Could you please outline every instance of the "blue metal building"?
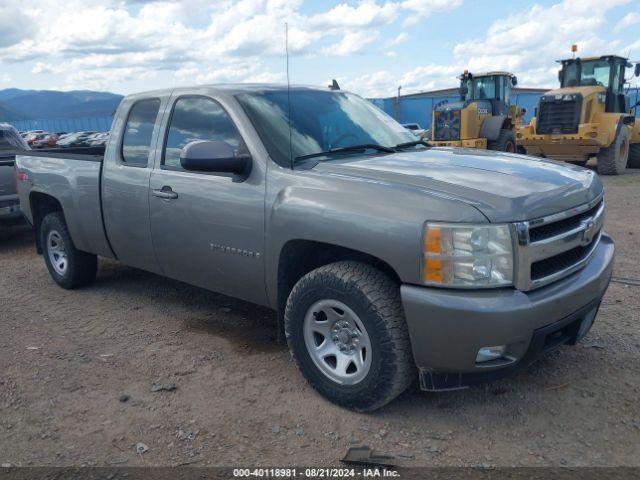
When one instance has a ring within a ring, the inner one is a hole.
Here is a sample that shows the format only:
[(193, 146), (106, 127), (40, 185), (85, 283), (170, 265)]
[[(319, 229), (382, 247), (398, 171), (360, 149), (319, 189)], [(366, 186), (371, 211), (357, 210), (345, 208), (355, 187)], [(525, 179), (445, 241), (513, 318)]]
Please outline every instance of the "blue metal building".
[(18, 131), (39, 130), (43, 130), (49, 132), (67, 132), (90, 131), (95, 131), (102, 132), (110, 130), (113, 116), (105, 116), (103, 117), (60, 118), (35, 119), (10, 121), (6, 122), (12, 124)]
[[(431, 128), (433, 106), (444, 100), (457, 101), (459, 97), (457, 88), (418, 93), (386, 98), (370, 99), (374, 104), (403, 124), (410, 123), (417, 123), (422, 128)], [(525, 120), (527, 123), (534, 114), (540, 96), (549, 89), (519, 88), (514, 88), (511, 95), (512, 103), (526, 109)], [(629, 100), (633, 106), (640, 97), (639, 88), (633, 88), (628, 91)], [(636, 116), (640, 117), (640, 108), (636, 108)]]

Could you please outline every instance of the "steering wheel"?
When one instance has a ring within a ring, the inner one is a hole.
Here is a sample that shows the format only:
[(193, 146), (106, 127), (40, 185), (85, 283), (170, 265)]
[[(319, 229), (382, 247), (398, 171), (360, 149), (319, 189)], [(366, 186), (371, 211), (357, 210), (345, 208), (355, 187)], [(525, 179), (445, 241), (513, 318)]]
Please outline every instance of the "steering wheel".
[(331, 142), (332, 148), (336, 148), (341, 142), (349, 138), (353, 138), (357, 143), (358, 139), (358, 138), (355, 134), (351, 133), (346, 133), (341, 135), (337, 138)]

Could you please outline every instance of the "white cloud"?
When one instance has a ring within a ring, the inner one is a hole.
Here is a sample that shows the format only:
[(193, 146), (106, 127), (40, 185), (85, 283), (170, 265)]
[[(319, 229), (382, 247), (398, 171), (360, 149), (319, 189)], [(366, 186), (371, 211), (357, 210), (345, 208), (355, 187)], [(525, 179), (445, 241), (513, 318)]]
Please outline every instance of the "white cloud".
[[(631, 51), (632, 56), (640, 56), (640, 40), (628, 46), (622, 46), (617, 42), (603, 39), (601, 31), (606, 24), (606, 14), (617, 6), (628, 4), (630, 0), (562, 0), (548, 6), (535, 5), (522, 12), (507, 16), (494, 22), (482, 37), (460, 42), (453, 47), (451, 61), (444, 65), (428, 64), (403, 72), (380, 71), (360, 76), (351, 82), (345, 81), (364, 94), (370, 96), (393, 96), (400, 84), (404, 93), (451, 87), (456, 85), (456, 77), (465, 69), (472, 71), (505, 70), (516, 73), (519, 78), (519, 84), (534, 87), (552, 87), (556, 85), (558, 65), (553, 61), (570, 56), (570, 46), (576, 42), (581, 56)], [(424, 0), (406, 0), (401, 4), (404, 9), (422, 10), (427, 15), (456, 1)]]
[(599, 30), (605, 23), (605, 14), (614, 7), (628, 3), (628, 0), (564, 0), (548, 7), (535, 5), (527, 11), (509, 16), (494, 23), (489, 29), (485, 37), (456, 44), (453, 51), (456, 58), (463, 61), (470, 70), (504, 69), (518, 73), (528, 86), (549, 86), (555, 84), (555, 65), (550, 65), (550, 59), (566, 58), (570, 53), (570, 46), (574, 43), (578, 45), (579, 55), (601, 54), (616, 50), (616, 44), (603, 40), (599, 35)]
[[(300, 13), (302, 0), (248, 0), (211, 2), (204, 0), (129, 2), (122, 0), (23, 0), (18, 7), (0, 7), (0, 65), (31, 61), (30, 69), (33, 75), (57, 75), (65, 78), (65, 85), (80, 85), (84, 80), (93, 85), (103, 83), (100, 78), (113, 78), (112, 85), (128, 78), (138, 78), (139, 72), (183, 72), (196, 62), (204, 73), (195, 77), (203, 79), (229, 78), (238, 81), (248, 78), (279, 78), (280, 74), (267, 71), (264, 66), (268, 58), (283, 56), (285, 47), (284, 22), (289, 23), (289, 51), (291, 55), (347, 55), (364, 52), (379, 38), (379, 28), (394, 22), (416, 7), (396, 1), (363, 0), (340, 3), (325, 11), (307, 15)], [(406, 37), (400, 34), (395, 41), (399, 43)], [(436, 5), (442, 0), (425, 0)]]
[(404, 0), (401, 4), (402, 8), (410, 12), (409, 13), (405, 20), (405, 25), (412, 25), (427, 17), (431, 16), (433, 13), (447, 11), (460, 7), (462, 4), (462, 0)]
[(616, 28), (617, 30), (621, 30), (629, 27), (635, 25), (640, 24), (640, 13), (636, 12), (630, 12), (624, 16), (617, 25)]
[(309, 26), (314, 28), (329, 29), (338, 27), (351, 28), (366, 28), (374, 26), (379, 26), (390, 22), (396, 19), (399, 8), (398, 4), (390, 2), (379, 5), (372, 1), (363, 1), (355, 7), (345, 3), (341, 3), (325, 13), (315, 15), (309, 19)]
[(340, 41), (324, 49), (323, 52), (328, 55), (347, 55), (361, 52), (367, 45), (375, 41), (378, 36), (378, 32), (356, 31), (357, 32), (346, 33)]
[(409, 36), (406, 32), (402, 32), (393, 39), (388, 43), (388, 47), (393, 47), (398, 45), (408, 40)]

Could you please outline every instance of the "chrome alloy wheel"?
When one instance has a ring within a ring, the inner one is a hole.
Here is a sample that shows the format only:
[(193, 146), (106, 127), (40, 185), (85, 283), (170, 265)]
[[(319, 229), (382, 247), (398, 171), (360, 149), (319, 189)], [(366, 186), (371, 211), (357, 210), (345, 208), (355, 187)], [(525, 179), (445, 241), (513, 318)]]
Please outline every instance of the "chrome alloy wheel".
[(340, 301), (327, 299), (318, 301), (310, 307), (305, 316), (303, 328), (305, 344), (310, 357), (321, 372), (334, 382), (345, 385), (355, 385), (365, 378), (371, 366), (372, 356), (371, 342), (363, 323), (354, 311)]
[(64, 276), (68, 265), (67, 254), (64, 242), (59, 232), (55, 230), (51, 230), (47, 236), (47, 245), (46, 247), (49, 260), (54, 269), (59, 275)]

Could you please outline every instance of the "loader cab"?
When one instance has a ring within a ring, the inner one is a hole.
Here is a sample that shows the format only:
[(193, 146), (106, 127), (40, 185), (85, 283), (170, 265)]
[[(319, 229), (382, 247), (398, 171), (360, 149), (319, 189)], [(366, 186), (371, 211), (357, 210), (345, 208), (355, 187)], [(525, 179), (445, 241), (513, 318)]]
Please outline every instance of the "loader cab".
[(481, 74), (474, 74), (466, 72), (458, 78), (460, 78), (460, 95), (461, 101), (465, 102), (476, 101), (480, 102), (485, 101), (491, 104), (491, 115), (504, 115), (508, 114), (511, 103), (511, 95), (512, 87), (517, 86), (517, 79), (515, 75), (507, 72), (492, 72)]
[(628, 101), (624, 91), (626, 68), (633, 67), (626, 58), (614, 56), (567, 59), (560, 61), (562, 68), (558, 73), (561, 88), (600, 87), (605, 88), (605, 111), (612, 113), (626, 113), (629, 108)]

